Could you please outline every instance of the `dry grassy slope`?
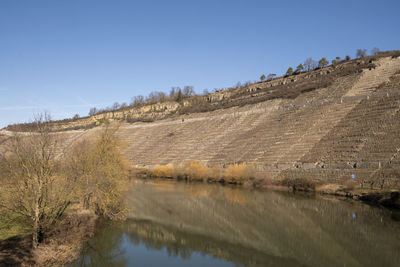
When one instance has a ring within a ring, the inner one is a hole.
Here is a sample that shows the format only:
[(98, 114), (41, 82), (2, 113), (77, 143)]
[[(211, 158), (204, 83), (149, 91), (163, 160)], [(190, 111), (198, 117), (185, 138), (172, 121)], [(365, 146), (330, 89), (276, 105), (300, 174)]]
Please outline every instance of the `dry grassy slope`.
[[(211, 165), (217, 164), (222, 165), (237, 162), (246, 162), (254, 164), (260, 173), (266, 176), (275, 177), (284, 170), (308, 171), (309, 176), (316, 172), (318, 177), (325, 177), (320, 173), (330, 170), (345, 170), (356, 163), (357, 172), (362, 170), (369, 175), (375, 172), (378, 167), (396, 157), (396, 149), (399, 136), (397, 132), (399, 120), (399, 85), (391, 77), (400, 70), (400, 58), (384, 57), (375, 62), (377, 68), (365, 69), (362, 73), (352, 74), (336, 79), (334, 83), (328, 87), (301, 94), (293, 99), (279, 98), (259, 103), (216, 110), (211, 112), (183, 115), (150, 123), (139, 122), (131, 124), (123, 123), (118, 132), (124, 153), (134, 166), (150, 168), (158, 164), (177, 164), (187, 160), (196, 160)], [(84, 136), (91, 137), (99, 128), (88, 130), (68, 131), (61, 133), (67, 147)], [(384, 82), (392, 88), (381, 87)], [(392, 147), (394, 139), (396, 144)]]
[[(321, 140), (335, 132), (339, 124), (345, 122), (350, 115), (364, 121), (364, 113), (357, 113), (357, 107), (361, 104), (382, 99), (395, 99), (391, 94), (388, 98), (386, 93), (382, 96), (374, 92), (379, 85), (388, 81), (393, 74), (400, 69), (400, 59), (383, 58), (377, 63), (377, 68), (370, 70), (366, 70), (361, 74), (356, 74), (341, 78), (329, 87), (304, 94), (292, 100), (288, 99), (278, 99), (241, 107), (237, 107), (205, 113), (188, 115), (152, 123), (138, 123), (131, 125), (123, 125), (118, 133), (125, 144), (125, 152), (128, 158), (135, 166), (144, 167), (151, 167), (157, 164), (174, 164), (191, 159), (201, 161), (210, 165), (238, 162), (247, 162), (254, 163), (260, 172), (274, 176), (284, 169), (290, 168), (303, 167), (302, 160), (310, 154), (310, 150), (316, 150)], [(306, 167), (318, 167), (321, 160), (319, 157), (304, 161)], [(393, 105), (382, 105), (382, 113), (391, 112)], [(362, 132), (355, 131), (354, 142), (365, 137)], [(397, 92), (395, 87), (390, 93)], [(336, 160), (342, 160), (339, 155)], [(330, 151), (329, 146), (324, 149)], [(384, 100), (380, 100), (386, 103), (390, 102)]]

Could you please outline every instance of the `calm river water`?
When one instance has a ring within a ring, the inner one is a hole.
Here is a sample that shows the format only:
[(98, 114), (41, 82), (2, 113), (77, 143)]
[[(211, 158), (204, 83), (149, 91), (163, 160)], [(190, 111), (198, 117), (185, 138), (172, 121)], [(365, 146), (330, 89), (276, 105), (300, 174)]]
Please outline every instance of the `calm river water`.
[(361, 266), (400, 266), (400, 216), (398, 212), (372, 207), (360, 202), (324, 196), (253, 190), (212, 184), (193, 183), (189, 184), (170, 181), (146, 181), (136, 180), (127, 201), (130, 209), (129, 219), (124, 222), (103, 223), (99, 225), (96, 234), (88, 243), (74, 266), (156, 266), (173, 267), (186, 266)]

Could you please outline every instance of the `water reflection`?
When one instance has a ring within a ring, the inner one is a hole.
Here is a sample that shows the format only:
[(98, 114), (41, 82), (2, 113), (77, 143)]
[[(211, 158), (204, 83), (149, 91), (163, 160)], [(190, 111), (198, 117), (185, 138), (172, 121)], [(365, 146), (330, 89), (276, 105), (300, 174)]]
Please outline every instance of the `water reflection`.
[(176, 182), (150, 182), (136, 181), (128, 200), (131, 212), (129, 220), (122, 223), (107, 223), (100, 226), (95, 236), (89, 243), (76, 265), (81, 266), (345, 266), (396, 266), (400, 259), (400, 223), (391, 218), (399, 216), (389, 211), (368, 206), (358, 202), (340, 200), (326, 197), (272, 192), (262, 192), (216, 185), (174, 183)]
[(123, 238), (123, 233), (121, 227), (112, 227), (112, 224), (107, 228), (105, 224), (98, 228), (95, 237), (87, 243), (81, 256), (78, 261), (73, 265), (78, 266), (127, 266), (127, 261), (125, 257), (126, 250), (121, 245)]

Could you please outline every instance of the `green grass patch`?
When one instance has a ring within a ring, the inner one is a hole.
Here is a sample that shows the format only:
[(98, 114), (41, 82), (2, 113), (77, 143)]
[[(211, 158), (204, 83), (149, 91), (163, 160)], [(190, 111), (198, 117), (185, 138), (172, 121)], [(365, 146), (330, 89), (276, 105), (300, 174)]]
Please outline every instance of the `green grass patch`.
[(6, 210), (0, 210), (0, 240), (4, 240), (13, 237), (21, 237), (30, 234), (30, 228), (28, 223), (24, 217), (17, 215)]

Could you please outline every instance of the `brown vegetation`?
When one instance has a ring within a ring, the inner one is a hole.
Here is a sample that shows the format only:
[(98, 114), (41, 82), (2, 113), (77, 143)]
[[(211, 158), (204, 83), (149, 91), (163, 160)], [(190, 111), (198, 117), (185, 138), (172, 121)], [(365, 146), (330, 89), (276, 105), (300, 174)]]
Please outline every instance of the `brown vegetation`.
[(49, 117), (39, 117), (36, 121), (36, 132), (26, 136), (21, 136), (15, 135), (10, 141), (6, 152), (2, 160), (2, 171), (3, 175), (2, 180), (2, 189), (0, 197), (0, 207), (5, 210), (10, 214), (20, 217), (21, 220), (28, 222), (32, 232), (32, 243), (35, 248), (42, 240), (46, 232), (61, 218), (65, 211), (71, 203), (73, 199), (72, 193), (75, 189), (75, 185), (68, 176), (61, 172), (60, 163), (56, 158), (57, 140), (50, 134), (47, 123)]
[[(0, 163), (0, 179), (1, 183), (0, 198), (0, 240), (27, 235), (31, 235), (31, 244), (34, 249), (53, 240), (61, 235), (60, 229), (65, 229), (66, 223), (70, 225), (71, 214), (77, 212), (71, 206), (78, 206), (81, 211), (93, 212), (100, 216), (110, 219), (124, 219), (126, 212), (123, 200), (123, 192), (127, 189), (128, 165), (118, 149), (118, 143), (114, 135), (116, 128), (106, 125), (97, 138), (91, 142), (82, 142), (76, 145), (67, 153), (60, 148), (60, 141), (50, 132), (48, 115), (38, 116), (35, 122), (35, 131), (22, 135), (16, 134), (6, 141), (6, 152), (1, 154)], [(57, 250), (57, 245), (50, 248)]]
[(255, 172), (252, 166), (245, 163), (228, 165), (224, 170), (218, 166), (209, 167), (203, 164), (196, 161), (191, 160), (184, 163), (185, 164), (174, 166), (176, 165), (157, 165), (151, 172), (151, 176), (156, 177), (162, 178), (166, 178), (183, 179), (191, 181), (225, 182), (233, 184), (242, 184), (250, 179), (254, 178)]
[(152, 170), (152, 174), (156, 177), (159, 177), (170, 178), (174, 177), (175, 172), (174, 171), (174, 167), (171, 165), (158, 165)]
[(306, 178), (286, 178), (286, 177), (281, 180), (278, 182), (282, 185), (292, 188), (293, 191), (315, 191), (317, 183)]
[(252, 167), (244, 163), (240, 164), (237, 164), (229, 165), (225, 170), (224, 176), (227, 181), (233, 183), (237, 183), (242, 184), (245, 180), (246, 179), (253, 178), (254, 176), (254, 171)]
[(71, 150), (66, 161), (65, 167), (72, 179), (77, 182), (80, 201), (85, 209), (92, 209), (99, 215), (111, 219), (123, 219), (126, 213), (123, 202), (123, 194), (128, 188), (128, 173), (129, 165), (122, 155), (118, 147), (118, 142), (115, 137), (116, 127), (112, 128), (107, 124), (97, 139), (92, 142), (85, 140), (75, 145)]

